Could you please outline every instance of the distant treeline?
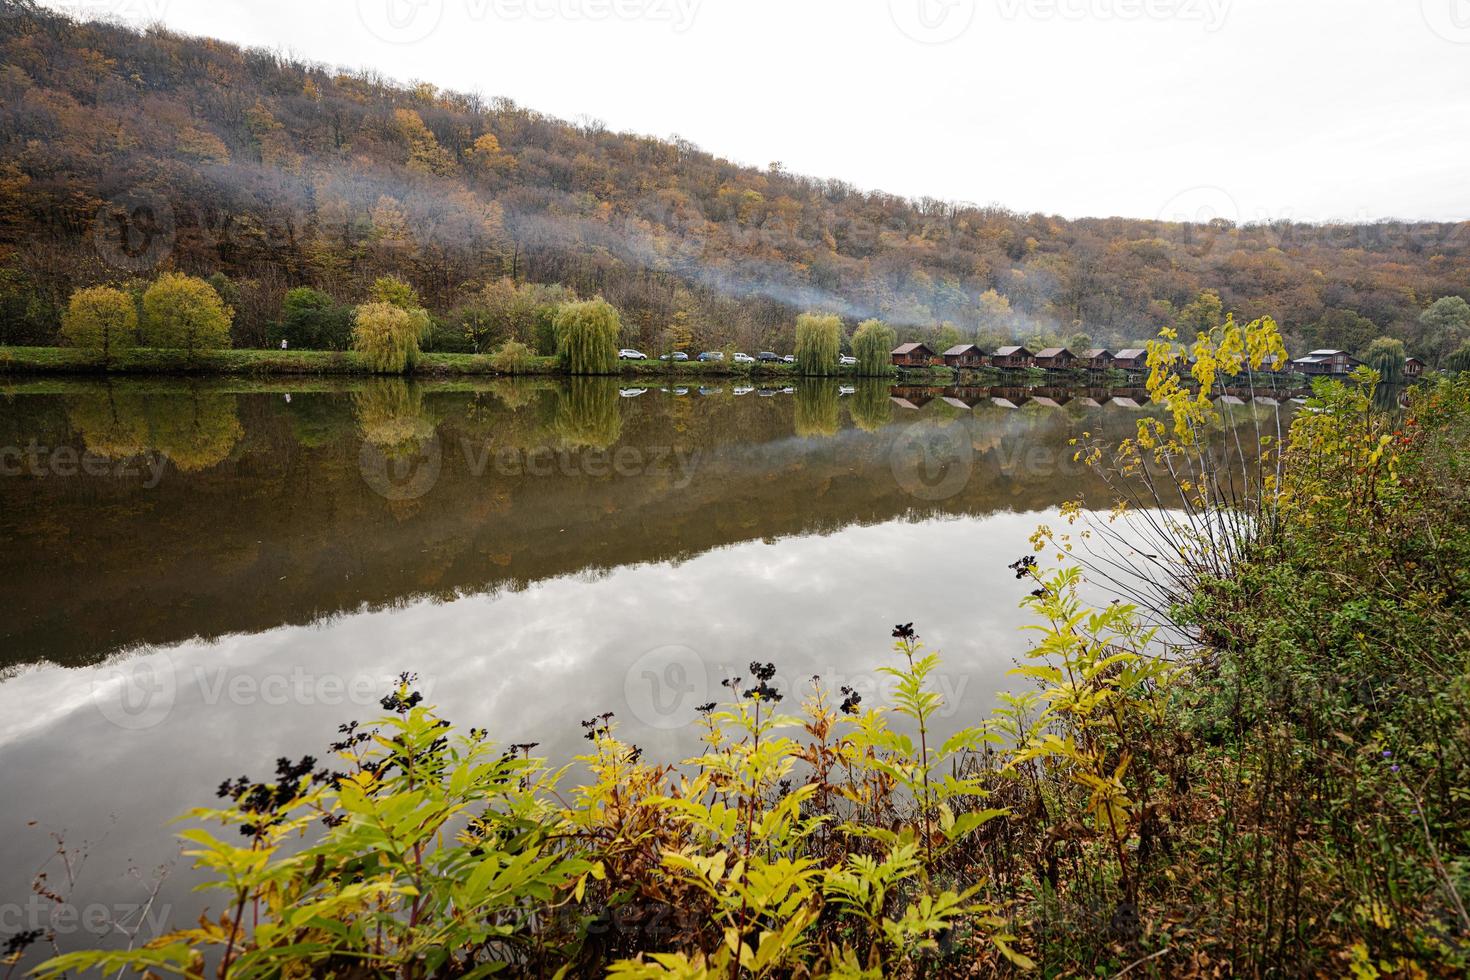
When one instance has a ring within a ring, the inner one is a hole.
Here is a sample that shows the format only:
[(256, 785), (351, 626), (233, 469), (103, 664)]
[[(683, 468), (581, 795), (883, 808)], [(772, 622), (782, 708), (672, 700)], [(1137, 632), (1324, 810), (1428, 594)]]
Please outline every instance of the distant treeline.
[(733, 165), (683, 141), (609, 132), (600, 123), (569, 124), (503, 100), (413, 86), (208, 40), (71, 20), (22, 0), (0, 0), (0, 344), (50, 344), (74, 289), (179, 271), (228, 281), (234, 346), (263, 346), (280, 338), (289, 289), (313, 287), (344, 308), (365, 301), (375, 280), (391, 272), (410, 282), (432, 319), (429, 350), (485, 350), (517, 334), (486, 311), (526, 284), (606, 299), (621, 311), (625, 342), (638, 346), (792, 350), (798, 312), (821, 309), (841, 314), (846, 335), (860, 319), (881, 317), (905, 340), (1083, 346), (1132, 344), (1215, 303), (1248, 319), (1270, 313), (1282, 323), (1292, 351), (1329, 347), (1360, 351), (1377, 336), (1393, 337), (1435, 365), (1463, 342), (1470, 325), (1420, 317), (1437, 298), (1470, 296), (1470, 222), (1338, 226), (1198, 224), (1113, 218), (1074, 220), (861, 191), (843, 182)]

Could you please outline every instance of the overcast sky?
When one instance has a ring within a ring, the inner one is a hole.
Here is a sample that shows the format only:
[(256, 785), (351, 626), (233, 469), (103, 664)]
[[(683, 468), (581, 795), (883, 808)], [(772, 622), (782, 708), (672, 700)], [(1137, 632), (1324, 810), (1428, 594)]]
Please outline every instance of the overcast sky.
[(160, 20), (176, 30), (278, 49), (327, 64), (371, 67), (390, 77), (501, 96), (563, 118), (596, 117), (613, 129), (684, 138), (739, 162), (847, 180), (863, 188), (1061, 214), (1242, 220), (1470, 219), (1470, 0), (311, 0), (51, 0), (52, 7), (137, 21)]

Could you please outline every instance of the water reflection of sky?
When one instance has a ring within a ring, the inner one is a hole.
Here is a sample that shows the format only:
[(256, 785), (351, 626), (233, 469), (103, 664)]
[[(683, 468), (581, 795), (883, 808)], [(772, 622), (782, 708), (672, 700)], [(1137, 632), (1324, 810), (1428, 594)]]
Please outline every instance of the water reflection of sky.
[[(616, 712), (623, 735), (661, 759), (682, 759), (696, 750), (695, 705), (723, 694), (719, 681), (757, 658), (776, 663), (784, 689), (802, 688), (813, 673), (831, 684), (857, 684), (875, 704), (876, 667), (892, 662), (890, 626), (913, 620), (927, 643), (945, 655), (939, 686), (955, 699), (945, 729), (982, 718), (1025, 643), (1018, 600), (1024, 590), (1004, 565), (1022, 552), (1041, 515), (997, 514), (988, 517), (850, 527), (832, 534), (749, 542), (713, 550), (678, 564), (656, 563), (543, 581), (525, 590), (339, 616), (309, 627), (289, 627), (148, 651), (89, 668), (29, 668), (0, 685), (0, 765), (7, 786), (0, 808), (0, 863), (6, 895), (21, 893), (49, 849), (47, 831), (64, 831), (69, 843), (106, 838), (90, 855), (78, 892), (87, 902), (135, 901), (142, 887), (124, 874), (129, 866), (153, 866), (171, 854), (169, 818), (209, 800), (220, 779), (240, 773), (266, 777), (277, 755), (324, 754), (339, 721), (374, 718), (386, 679), (406, 668), (421, 674), (421, 686), (449, 719), (487, 727), (499, 741), (537, 741), (552, 760), (566, 760), (584, 747), (578, 720), (608, 710)], [(193, 920), (200, 899), (186, 893), (193, 879), (180, 864), (163, 893), (177, 923)], [(124, 683), (131, 679), (160, 694), (123, 710)], [(134, 676), (141, 663), (154, 673)]]

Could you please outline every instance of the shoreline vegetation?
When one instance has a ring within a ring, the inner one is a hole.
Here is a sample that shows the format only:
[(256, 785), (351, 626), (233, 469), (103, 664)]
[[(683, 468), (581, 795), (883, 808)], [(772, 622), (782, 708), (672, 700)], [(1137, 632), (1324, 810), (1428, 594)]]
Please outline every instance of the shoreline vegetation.
[[(996, 712), (939, 743), (932, 733), (940, 655), (923, 647), (920, 624), (898, 623), (884, 671), (897, 682), (891, 709), (817, 679), (780, 691), (759, 652), (721, 698), (690, 713), (690, 758), (656, 761), (620, 738), (612, 711), (584, 721), (583, 784), (560, 786), (568, 760), (543, 760), (511, 733), (459, 727), (435, 714), (405, 673), (375, 722), (343, 724), (327, 758), (279, 758), (273, 778), (227, 778), (180, 836), (221, 900), (214, 916), (129, 950), (64, 953), (39, 966), (39, 977), (84, 970), (227, 975), (688, 977), (1077, 976), (1462, 976), (1470, 964), (1470, 634), (1470, 380), (1444, 378), (1416, 388), (1403, 411), (1374, 408), (1372, 371), (1320, 382), (1287, 433), (1259, 431), (1263, 453), (1219, 456), (1209, 444), (1222, 433), (1209, 397), (1217, 382), (1286, 357), (1274, 323), (1226, 324), (1186, 348), (1167, 336), (1149, 346), (1151, 400), (1167, 409), (1118, 446), (1078, 439), (1076, 454), (1113, 480), (1119, 503), (1111, 516), (1069, 506), (1015, 563), (1016, 599), (1035, 615), (1034, 642)], [(1081, 600), (1083, 582), (1108, 587), (1119, 599), (1094, 607)]]

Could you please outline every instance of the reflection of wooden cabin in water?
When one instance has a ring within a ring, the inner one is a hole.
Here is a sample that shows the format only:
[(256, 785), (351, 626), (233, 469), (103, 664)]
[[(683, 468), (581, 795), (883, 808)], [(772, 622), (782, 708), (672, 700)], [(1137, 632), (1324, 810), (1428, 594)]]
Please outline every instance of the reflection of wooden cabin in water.
[(1240, 406), (1247, 404), (1246, 399), (1231, 391), (1228, 390), (1216, 396), (1214, 400), (1220, 404)]
[(893, 387), (890, 392), (890, 398), (892, 402), (905, 409), (917, 410), (928, 404), (934, 397), (929, 391), (918, 387)]
[(981, 387), (953, 386), (945, 389), (941, 396), (942, 400), (953, 407), (965, 410), (971, 410), (976, 406), (988, 399), (988, 389)]
[(1032, 399), (1035, 403), (1052, 408), (1060, 408), (1070, 402), (1074, 398), (1070, 389), (1055, 387), (1049, 388), (1038, 388), (1032, 389)]
[(1112, 366), (1116, 369), (1128, 371), (1142, 371), (1147, 370), (1147, 350), (1140, 348), (1121, 349), (1114, 357)]
[(1146, 388), (1119, 388), (1112, 390), (1111, 404), (1127, 408), (1141, 408), (1148, 404), (1150, 399)]
[(1416, 357), (1410, 357), (1406, 359), (1404, 367), (1404, 377), (1411, 379), (1416, 379), (1421, 377), (1424, 371), (1427, 366), (1425, 362)]
[(1091, 349), (1080, 355), (1083, 362), (1080, 366), (1084, 367), (1091, 371), (1106, 371), (1113, 367), (1114, 356), (1109, 350), (1101, 349)]
[(896, 366), (907, 367), (927, 367), (936, 359), (934, 354), (924, 343), (912, 342), (900, 345), (891, 352), (891, 363)]
[(1108, 401), (1110, 396), (1108, 390), (1104, 388), (1089, 388), (1081, 391), (1074, 399), (1080, 404), (1092, 408), (1099, 408)]
[(1015, 387), (997, 387), (990, 389), (991, 402), (999, 407), (1011, 409), (1018, 408), (1030, 400), (1029, 389), (1017, 386)]
[(1033, 353), (1023, 346), (1005, 346), (997, 349), (990, 357), (990, 365), (997, 368), (1008, 369), (1024, 369), (1032, 366)]
[(1044, 349), (1034, 355), (1033, 362), (1036, 367), (1051, 371), (1072, 370), (1076, 365), (1077, 359), (1075, 355), (1063, 346)]
[(987, 363), (986, 352), (974, 344), (961, 344), (950, 348), (943, 353), (942, 357), (945, 365), (952, 368), (961, 369), (975, 369), (985, 367)]

